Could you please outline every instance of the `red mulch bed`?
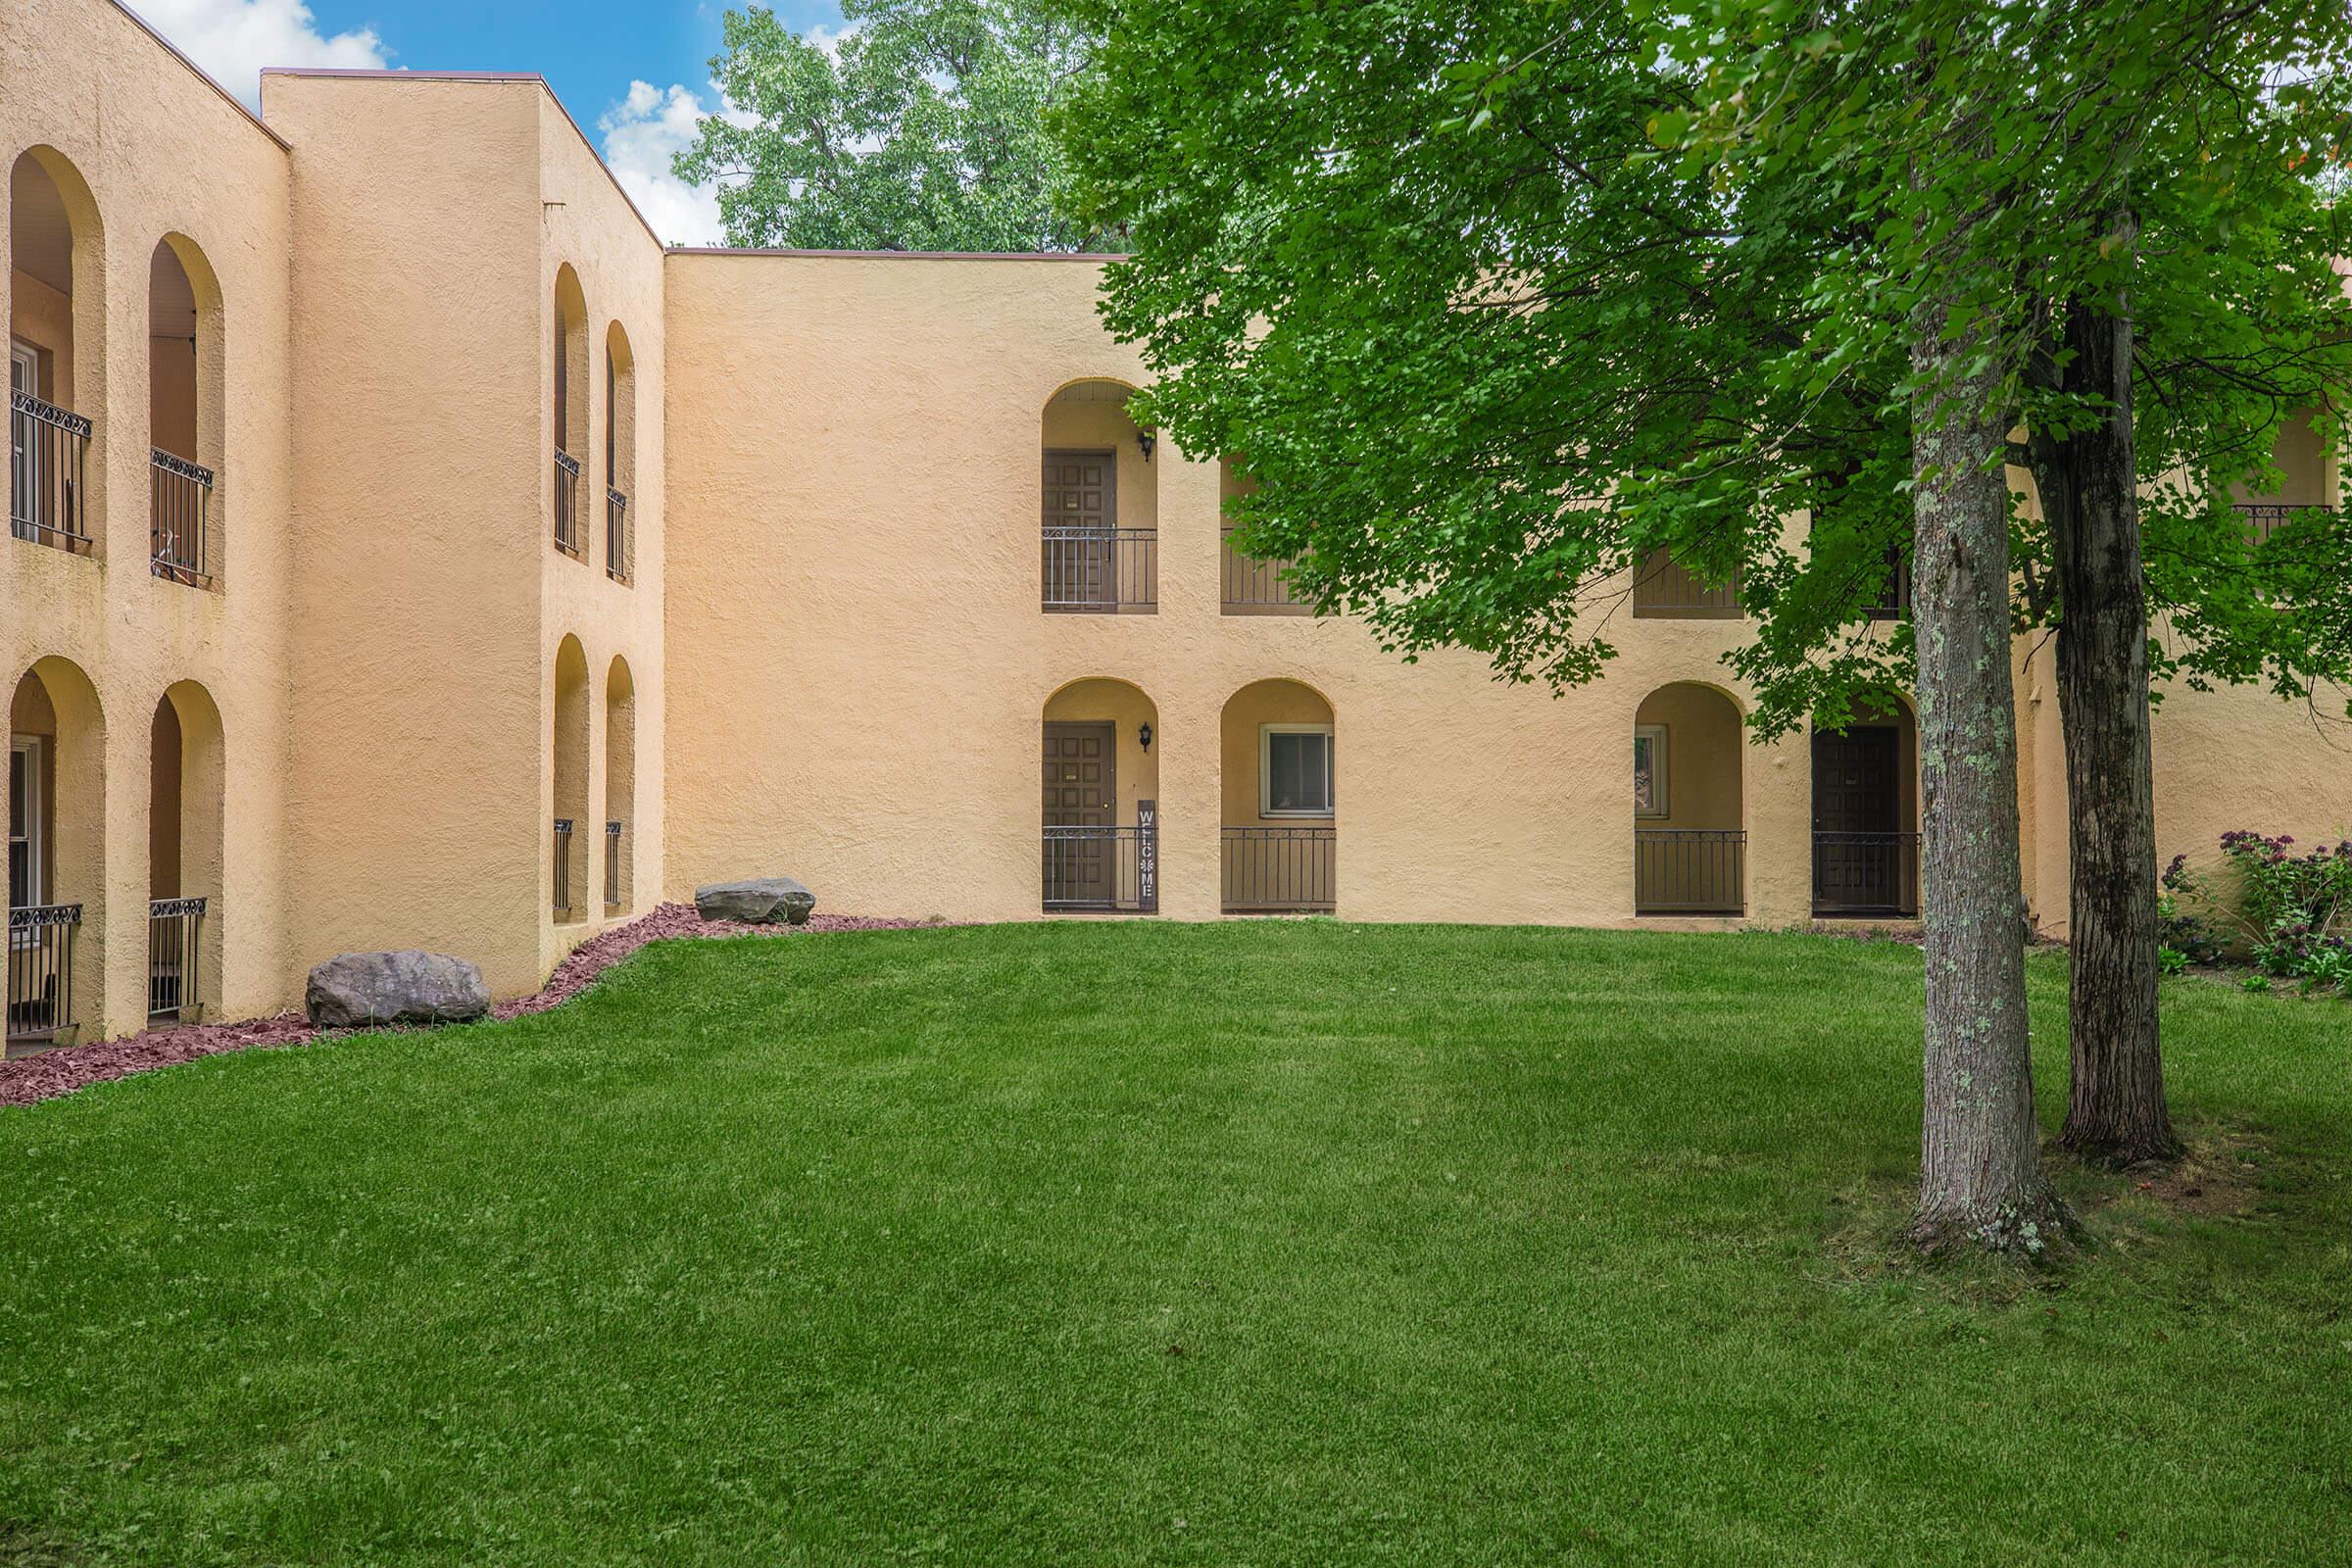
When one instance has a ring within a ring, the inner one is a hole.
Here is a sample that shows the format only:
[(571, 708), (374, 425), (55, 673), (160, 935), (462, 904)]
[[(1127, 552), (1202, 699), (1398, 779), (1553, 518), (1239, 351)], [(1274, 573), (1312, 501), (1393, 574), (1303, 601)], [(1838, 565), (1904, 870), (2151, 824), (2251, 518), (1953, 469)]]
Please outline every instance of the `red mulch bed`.
[[(227, 1052), (304, 1044), (320, 1034), (300, 1011), (290, 1011), (270, 1017), (229, 1023), (172, 1026), (121, 1039), (64, 1048), (0, 1063), (0, 1106), (27, 1104), (66, 1095), (87, 1086)], [(639, 919), (602, 933), (577, 947), (558, 965), (544, 988), (535, 995), (494, 1005), (492, 1017), (501, 1020), (549, 1009), (580, 993), (601, 973), (653, 941), (677, 938), (756, 936), (907, 928), (927, 922), (816, 913), (801, 928), (703, 920), (690, 904), (665, 903)]]

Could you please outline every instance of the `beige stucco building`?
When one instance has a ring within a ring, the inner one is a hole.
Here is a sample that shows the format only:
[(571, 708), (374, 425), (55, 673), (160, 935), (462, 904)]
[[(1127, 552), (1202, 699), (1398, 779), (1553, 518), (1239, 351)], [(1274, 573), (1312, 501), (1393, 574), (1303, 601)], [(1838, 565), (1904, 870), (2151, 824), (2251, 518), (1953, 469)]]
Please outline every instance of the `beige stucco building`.
[[(1845, 733), (1743, 744), (1744, 694), (1720, 662), (1745, 636), (1735, 601), (1667, 567), (1635, 585), (1610, 674), (1564, 698), (1498, 683), (1469, 655), (1400, 663), (1356, 625), (1299, 614), (1274, 566), (1234, 556), (1221, 535), (1230, 466), (1154, 441), (1122, 408), (1143, 368), (1096, 319), (1097, 260), (665, 251), (536, 76), (270, 73), (258, 120), (108, 0), (23, 0), (0, 10), (0, 153), (11, 172), (0, 235), (11, 356), (10, 539), (0, 542), (0, 666), (9, 694), (10, 1049), (134, 1032), (155, 1016), (252, 1016), (298, 1003), (306, 968), (339, 950), (423, 946), (476, 958), (501, 996), (530, 991), (572, 944), (707, 880), (770, 871), (800, 876), (831, 909), (998, 920), (1093, 909), (1190, 918), (1325, 908), (1356, 918), (1722, 925), (1911, 912), (1916, 895), (1916, 739), (1902, 703)], [(2304, 710), (2239, 692), (2173, 695), (2158, 715), (2159, 847), (2200, 852), (2228, 827), (2333, 835), (2352, 817), (2347, 752)], [(2028, 898), (2045, 926), (2065, 914), (2063, 787), (2048, 662), (2019, 650)], [(2295, 504), (2333, 504), (2333, 476), (2317, 440), (2291, 454)]]

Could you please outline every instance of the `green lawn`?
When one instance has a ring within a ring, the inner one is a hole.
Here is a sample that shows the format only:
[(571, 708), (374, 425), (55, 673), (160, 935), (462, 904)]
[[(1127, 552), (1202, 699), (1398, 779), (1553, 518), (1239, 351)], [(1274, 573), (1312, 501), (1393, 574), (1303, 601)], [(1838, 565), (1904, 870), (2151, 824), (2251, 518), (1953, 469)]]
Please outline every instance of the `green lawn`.
[[(969, 928), (670, 945), (648, 951), (568, 1007), (507, 1024), (217, 1057), (0, 1116), (0, 1563), (2320, 1563), (2352, 1559), (2352, 1005), (2167, 982), (2175, 1108), (2195, 1137), (2229, 1146), (2187, 1216), (2112, 1179), (2071, 1178), (2105, 1244), (2057, 1283), (2022, 1290), (1978, 1266), (1923, 1270), (1886, 1248), (1916, 1152), (1920, 959), (1912, 949), (1831, 939), (1299, 924), (1134, 923)], [(2034, 969), (2045, 1124), (2064, 1096), (2063, 968), (2045, 956)]]

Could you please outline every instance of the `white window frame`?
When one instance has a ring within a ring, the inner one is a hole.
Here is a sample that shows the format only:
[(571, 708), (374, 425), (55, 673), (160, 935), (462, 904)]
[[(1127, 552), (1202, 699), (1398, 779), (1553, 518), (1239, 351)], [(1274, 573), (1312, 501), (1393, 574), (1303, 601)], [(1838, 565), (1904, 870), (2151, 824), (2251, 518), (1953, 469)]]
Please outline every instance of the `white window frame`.
[(11, 840), (21, 836), (26, 845), (30, 868), (29, 894), (32, 906), (48, 903), (48, 872), (42, 829), (43, 815), (43, 738), (37, 735), (12, 736), (10, 745), (11, 766), (19, 754), (25, 758), (25, 821), (20, 824), (12, 819), (8, 828)]
[[(1259, 813), (1261, 817), (1329, 820), (1336, 819), (1336, 741), (1331, 723), (1266, 723), (1259, 726)], [(1271, 738), (1277, 734), (1317, 734), (1326, 737), (1325, 761), (1325, 791), (1331, 806), (1324, 809), (1275, 808), (1271, 803)]]

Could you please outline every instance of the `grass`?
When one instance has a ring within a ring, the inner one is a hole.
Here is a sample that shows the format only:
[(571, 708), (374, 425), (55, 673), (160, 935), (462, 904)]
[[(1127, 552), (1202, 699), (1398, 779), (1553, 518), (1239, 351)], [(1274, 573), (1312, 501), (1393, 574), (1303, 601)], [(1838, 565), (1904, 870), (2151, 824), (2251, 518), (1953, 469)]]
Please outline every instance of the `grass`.
[[(2351, 1006), (2167, 983), (2175, 1109), (2206, 1151), (2181, 1205), (2119, 1178), (2069, 1176), (2101, 1245), (2056, 1279), (1907, 1264), (1888, 1246), (1916, 1155), (1920, 964), (1912, 949), (1827, 939), (1285, 923), (1197, 926), (1142, 922), (933, 930), (657, 947), (567, 1008), (512, 1023), (219, 1057), (0, 1116), (0, 1563), (2326, 1563), (2352, 1556)], [(2064, 1091), (2063, 967), (2043, 956), (2033, 972), (2045, 1123)]]

